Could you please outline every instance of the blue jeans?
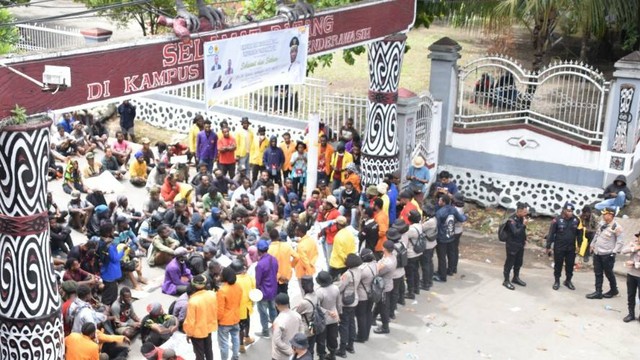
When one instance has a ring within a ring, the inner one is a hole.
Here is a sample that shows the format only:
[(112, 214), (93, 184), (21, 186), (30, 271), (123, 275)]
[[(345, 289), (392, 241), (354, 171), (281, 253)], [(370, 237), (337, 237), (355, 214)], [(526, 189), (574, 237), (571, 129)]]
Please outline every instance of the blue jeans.
[(239, 345), (240, 341), (239, 336), (239, 324), (228, 326), (219, 326), (217, 334), (221, 357), (224, 360), (228, 360), (229, 346), (229, 336), (231, 337), (232, 349), (232, 359), (238, 359), (239, 355)]
[(606, 199), (599, 203), (594, 206), (595, 209), (600, 211), (608, 207), (616, 209), (621, 209), (624, 207), (626, 199), (626, 194), (622, 191), (620, 191), (615, 198)]
[(214, 159), (199, 159), (200, 163), (205, 163), (207, 166), (208, 174), (211, 174), (213, 170), (213, 167)]
[[(356, 229), (358, 228), (357, 219), (357, 209), (358, 208), (354, 207), (350, 209), (350, 225)], [(344, 216), (346, 216), (346, 208), (340, 204), (339, 208), (339, 212)]]
[(259, 301), (257, 305), (261, 324), (263, 332), (269, 331), (268, 323), (274, 321), (276, 317), (276, 313), (275, 304), (274, 300), (263, 300)]
[(251, 177), (249, 162), (249, 155), (245, 155), (247, 156), (241, 157), (239, 158), (237, 162), (238, 166), (238, 172), (244, 172), (245, 176), (249, 178)]

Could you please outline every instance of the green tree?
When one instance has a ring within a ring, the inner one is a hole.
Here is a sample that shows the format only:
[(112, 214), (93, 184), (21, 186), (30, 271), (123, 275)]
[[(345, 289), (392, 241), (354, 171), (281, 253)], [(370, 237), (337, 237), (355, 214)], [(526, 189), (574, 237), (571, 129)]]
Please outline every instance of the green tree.
[[(176, 16), (175, 0), (151, 0), (149, 4), (127, 6), (104, 10), (97, 11), (97, 15), (109, 17), (111, 21), (115, 23), (119, 27), (125, 26), (131, 21), (135, 21), (140, 27), (144, 36), (157, 34), (159, 29), (157, 20), (161, 13), (166, 14), (171, 17)], [(127, 2), (126, 0), (73, 0), (76, 2), (81, 3), (90, 8), (97, 8), (109, 5)]]
[(581, 32), (584, 48), (581, 52), (581, 57), (587, 58), (588, 42), (593, 34), (602, 36), (614, 18), (619, 25), (628, 22), (634, 14), (639, 0), (498, 0), (455, 2), (440, 0), (448, 10), (454, 25), (466, 27), (475, 27), (480, 26), (490, 30), (496, 30), (502, 27), (520, 24), (527, 28), (530, 34), (534, 57), (532, 65), (534, 70), (540, 70), (546, 62), (546, 55), (552, 44), (552, 34), (561, 29), (570, 29), (574, 32)]
[[(0, 55), (5, 54), (13, 50), (13, 46), (19, 41), (19, 33), (17, 28), (13, 26), (0, 26)], [(13, 22), (14, 20), (13, 16), (5, 9), (0, 9), (0, 24), (4, 24)]]

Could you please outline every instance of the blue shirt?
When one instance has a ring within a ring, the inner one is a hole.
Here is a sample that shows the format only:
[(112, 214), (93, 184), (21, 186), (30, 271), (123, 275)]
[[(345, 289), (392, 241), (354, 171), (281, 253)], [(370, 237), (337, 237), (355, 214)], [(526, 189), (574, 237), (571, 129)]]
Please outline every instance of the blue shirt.
[(389, 188), (387, 195), (388, 195), (390, 201), (389, 212), (389, 223), (391, 224), (396, 220), (397, 214), (396, 215), (397, 207), (397, 201), (399, 194), (398, 189), (396, 185), (392, 183)]
[(467, 220), (467, 217), (459, 212), (457, 210), (454, 206), (450, 205), (445, 205), (436, 211), (435, 218), (436, 216), (438, 230), (437, 239), (437, 243), (449, 243), (454, 240), (455, 230), (455, 222), (463, 222)]
[(187, 232), (187, 245), (195, 246), (197, 242), (198, 243), (203, 243), (207, 240), (207, 236), (206, 236), (204, 231), (204, 227), (197, 228), (193, 225), (189, 225)]
[(209, 229), (213, 227), (223, 228), (222, 223), (219, 217), (213, 217), (213, 215), (209, 215), (211, 216), (207, 217), (203, 224), (202, 229), (205, 234), (209, 234)]
[[(416, 168), (412, 166), (410, 166), (408, 171), (407, 176), (414, 176), (419, 179), (425, 180), (429, 180), (430, 178), (430, 174), (429, 169), (425, 166), (424, 166), (420, 168)], [(420, 187), (420, 188), (424, 187), (425, 184), (416, 180), (411, 180), (410, 185), (416, 187)]]
[[(107, 282), (113, 282), (119, 280), (122, 276), (120, 261), (124, 255), (124, 249), (119, 252), (116, 244), (112, 242), (108, 248), (109, 257), (109, 261), (101, 266), (101, 270), (100, 270), (102, 279)], [(103, 240), (100, 240), (99, 248), (105, 244)]]
[(66, 133), (71, 133), (73, 130), (73, 122), (74, 122), (71, 118), (68, 122), (64, 119), (63, 119), (57, 124), (60, 125), (61, 125)]

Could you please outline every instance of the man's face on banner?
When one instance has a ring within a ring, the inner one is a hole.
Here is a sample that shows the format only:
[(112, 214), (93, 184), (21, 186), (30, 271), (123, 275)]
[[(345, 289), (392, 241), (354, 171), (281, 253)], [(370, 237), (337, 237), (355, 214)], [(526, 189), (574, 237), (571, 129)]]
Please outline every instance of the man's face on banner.
[(290, 47), (290, 57), (291, 63), (295, 62), (297, 57), (298, 51), (298, 46), (296, 45)]

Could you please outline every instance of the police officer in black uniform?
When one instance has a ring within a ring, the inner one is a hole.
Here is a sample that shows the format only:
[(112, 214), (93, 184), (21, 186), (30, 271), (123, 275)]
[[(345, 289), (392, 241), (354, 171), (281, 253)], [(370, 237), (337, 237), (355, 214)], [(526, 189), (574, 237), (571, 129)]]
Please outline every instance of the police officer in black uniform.
[[(524, 250), (527, 237), (526, 227), (528, 220), (527, 216), (529, 209), (527, 204), (518, 202), (517, 205), (516, 213), (508, 219), (507, 229), (509, 236), (506, 242), (506, 258), (504, 266), (504, 279), (503, 286), (510, 290), (515, 290), (514, 284), (526, 287), (526, 283), (520, 279), (519, 273), (523, 264)], [(514, 273), (512, 280), (508, 281), (512, 268)]]
[[(554, 259), (554, 273), (555, 281), (553, 285), (553, 290), (558, 290), (560, 286), (560, 280), (563, 264), (563, 262), (565, 267), (566, 279), (562, 284), (571, 290), (576, 290), (571, 281), (572, 279), (576, 253), (576, 246), (581, 243), (583, 236), (583, 227), (580, 219), (574, 214), (575, 206), (567, 202), (563, 207), (561, 214), (552, 220), (547, 238), (546, 249), (548, 256), (553, 251)], [(551, 249), (553, 244), (553, 250)]]

